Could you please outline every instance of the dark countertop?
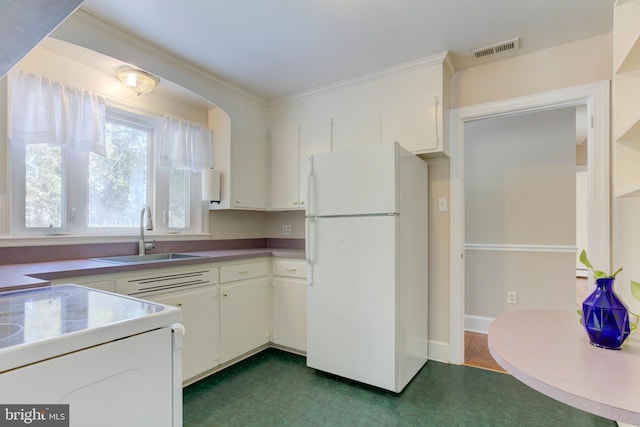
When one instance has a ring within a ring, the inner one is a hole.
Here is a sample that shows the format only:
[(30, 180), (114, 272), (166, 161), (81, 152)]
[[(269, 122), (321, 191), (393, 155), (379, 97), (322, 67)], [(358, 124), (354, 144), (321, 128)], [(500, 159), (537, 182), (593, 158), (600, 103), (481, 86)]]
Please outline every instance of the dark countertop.
[(114, 273), (136, 271), (161, 267), (172, 267), (233, 260), (262, 257), (275, 257), (305, 259), (305, 253), (304, 249), (272, 248), (257, 248), (251, 249), (216, 250), (211, 251), (181, 252), (199, 256), (196, 258), (178, 259), (167, 261), (157, 261), (134, 264), (121, 264), (91, 259), (82, 259), (18, 264), (0, 265), (0, 291), (5, 291), (36, 287), (49, 286), (51, 280)]

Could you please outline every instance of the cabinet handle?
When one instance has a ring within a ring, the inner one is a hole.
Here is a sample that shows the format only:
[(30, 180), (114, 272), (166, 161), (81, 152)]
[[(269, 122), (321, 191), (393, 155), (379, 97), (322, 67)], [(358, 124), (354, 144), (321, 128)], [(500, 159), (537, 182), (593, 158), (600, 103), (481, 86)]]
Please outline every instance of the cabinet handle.
[(291, 203), (295, 206), (299, 205), (298, 204), (297, 200), (296, 202)]
[(243, 275), (248, 274), (248, 270), (246, 270), (238, 272), (238, 274)]
[(176, 305), (177, 307), (181, 307), (183, 306), (183, 302), (184, 301), (181, 300), (177, 301)]
[(439, 101), (437, 96), (435, 96), (435, 100), (434, 102), (435, 108), (434, 112), (435, 124), (435, 131), (436, 143), (439, 148), (440, 144), (440, 141), (438, 129), (438, 113)]
[(228, 295), (225, 291), (223, 294), (223, 297), (227, 297)]
[(295, 268), (287, 268), (286, 271), (291, 272), (295, 272), (298, 270)]
[(304, 206), (304, 201), (300, 201), (299, 204), (300, 206)]
[(238, 199), (236, 199), (235, 202), (236, 204), (240, 204), (242, 202)]

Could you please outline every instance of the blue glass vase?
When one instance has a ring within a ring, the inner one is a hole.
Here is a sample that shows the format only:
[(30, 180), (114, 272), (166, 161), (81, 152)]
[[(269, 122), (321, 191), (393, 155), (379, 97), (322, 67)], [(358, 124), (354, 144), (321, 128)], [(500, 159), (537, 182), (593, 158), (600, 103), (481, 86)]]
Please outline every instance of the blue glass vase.
[(609, 277), (596, 279), (596, 288), (593, 293), (586, 298), (583, 303), (583, 324), (591, 343), (596, 346), (608, 349), (620, 349), (623, 343), (628, 336), (630, 332), (629, 320), (627, 307), (618, 297), (613, 290), (614, 278)]

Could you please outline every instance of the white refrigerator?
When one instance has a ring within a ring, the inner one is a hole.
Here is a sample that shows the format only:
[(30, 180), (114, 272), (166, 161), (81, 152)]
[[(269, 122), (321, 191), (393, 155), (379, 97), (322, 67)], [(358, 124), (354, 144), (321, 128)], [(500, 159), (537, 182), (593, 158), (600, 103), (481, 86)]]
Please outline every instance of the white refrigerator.
[(306, 225), (306, 246), (308, 269), (307, 305), (307, 365), (312, 368), (399, 393), (427, 361), (428, 321), (427, 263), (428, 213), (427, 163), (394, 143), (389, 143), (311, 156)]

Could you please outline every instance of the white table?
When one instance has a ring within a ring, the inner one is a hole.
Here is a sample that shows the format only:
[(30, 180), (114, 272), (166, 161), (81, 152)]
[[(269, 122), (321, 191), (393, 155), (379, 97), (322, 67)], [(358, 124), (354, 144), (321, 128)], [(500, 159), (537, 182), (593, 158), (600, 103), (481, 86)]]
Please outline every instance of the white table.
[(640, 426), (640, 335), (631, 335), (624, 343), (621, 350), (602, 349), (591, 345), (587, 336), (575, 312), (560, 310), (525, 310), (512, 312), (501, 316), (492, 323), (489, 330), (488, 343), (491, 354), (499, 364), (516, 378), (536, 390), (555, 399), (582, 410), (610, 419)]

